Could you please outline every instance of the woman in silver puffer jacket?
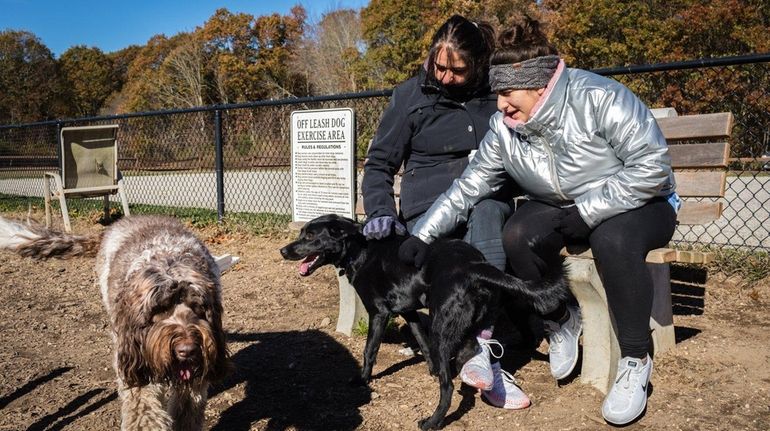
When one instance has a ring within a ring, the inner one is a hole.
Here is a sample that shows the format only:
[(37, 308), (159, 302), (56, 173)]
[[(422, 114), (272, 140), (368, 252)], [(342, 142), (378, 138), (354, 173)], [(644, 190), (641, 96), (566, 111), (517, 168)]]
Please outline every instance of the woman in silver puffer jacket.
[[(500, 35), (500, 46), (491, 58), (490, 85), (498, 95), (498, 112), (491, 117), (490, 128), (475, 156), (461, 177), (431, 206), (400, 250), (399, 255), (405, 262), (421, 262), (427, 250), (427, 244), (464, 221), (474, 204), (513, 179), (530, 199), (518, 208), (505, 225), (503, 239), (508, 261), (516, 276), (528, 280), (540, 280), (547, 254), (558, 254), (563, 246), (578, 242), (589, 243), (598, 262), (611, 311), (616, 319), (622, 359), (618, 363), (618, 378), (602, 404), (604, 420), (617, 425), (629, 423), (641, 415), (646, 405), (646, 388), (653, 368), (649, 354), (649, 320), (652, 304), (652, 280), (644, 262), (647, 251), (667, 245), (673, 234), (679, 203), (666, 142), (649, 109), (628, 88), (617, 82), (583, 70), (566, 68), (554, 47), (547, 40), (536, 21), (525, 18)], [(577, 361), (579, 336), (582, 329), (578, 308), (563, 306), (544, 316), (550, 344), (549, 350), (552, 375), (559, 380), (569, 376)]]

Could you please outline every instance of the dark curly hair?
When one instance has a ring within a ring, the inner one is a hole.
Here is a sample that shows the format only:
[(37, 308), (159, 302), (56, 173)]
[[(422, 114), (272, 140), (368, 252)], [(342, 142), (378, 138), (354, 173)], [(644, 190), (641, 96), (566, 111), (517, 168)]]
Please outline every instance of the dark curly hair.
[(479, 90), (487, 87), (489, 59), (494, 47), (494, 28), (487, 22), (473, 22), (459, 15), (453, 15), (437, 30), (433, 37), (427, 61), (427, 67), (426, 84), (443, 90), (443, 85), (436, 79), (433, 72), (438, 54), (444, 48), (449, 56), (456, 54), (465, 62), (469, 69), (466, 81), (462, 86), (469, 93), (474, 93)]
[(505, 30), (498, 36), (498, 47), (491, 56), (490, 61), (491, 65), (516, 63), (537, 57), (551, 55), (559, 55), (558, 51), (548, 40), (541, 28), (540, 22), (528, 16), (523, 16), (515, 21)]

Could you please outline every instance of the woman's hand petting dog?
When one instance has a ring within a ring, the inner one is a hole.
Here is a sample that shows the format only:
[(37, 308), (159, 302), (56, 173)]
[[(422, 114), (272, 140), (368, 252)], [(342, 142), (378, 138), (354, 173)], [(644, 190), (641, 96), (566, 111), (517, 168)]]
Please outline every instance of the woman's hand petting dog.
[(429, 245), (416, 236), (411, 236), (400, 245), (398, 253), (399, 258), (403, 263), (414, 266), (420, 269), (424, 263), (427, 256)]
[(363, 233), (368, 240), (379, 240), (388, 237), (393, 230), (398, 235), (407, 235), (406, 227), (392, 216), (380, 216), (368, 220), (363, 229)]

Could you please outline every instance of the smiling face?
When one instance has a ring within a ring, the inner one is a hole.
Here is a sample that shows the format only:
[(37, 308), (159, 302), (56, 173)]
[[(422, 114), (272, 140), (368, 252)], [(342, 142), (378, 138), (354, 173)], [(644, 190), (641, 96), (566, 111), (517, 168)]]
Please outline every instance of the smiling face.
[(505, 117), (508, 117), (516, 121), (524, 123), (528, 121), (532, 114), (532, 110), (544, 92), (545, 88), (539, 89), (517, 89), (503, 90), (498, 92), (497, 109), (503, 113)]
[(436, 55), (434, 70), (435, 78), (445, 86), (460, 85), (465, 84), (468, 78), (470, 69), (466, 63), (457, 52), (449, 51), (446, 47), (442, 47)]

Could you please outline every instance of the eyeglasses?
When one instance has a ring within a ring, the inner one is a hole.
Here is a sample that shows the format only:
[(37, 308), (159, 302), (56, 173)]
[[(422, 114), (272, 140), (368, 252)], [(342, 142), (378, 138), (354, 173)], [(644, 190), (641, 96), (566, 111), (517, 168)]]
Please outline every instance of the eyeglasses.
[(468, 71), (468, 67), (451, 67), (437, 63), (435, 63), (435, 67), (437, 72), (442, 74), (448, 72), (446, 71), (450, 71), (455, 75), (465, 75)]

